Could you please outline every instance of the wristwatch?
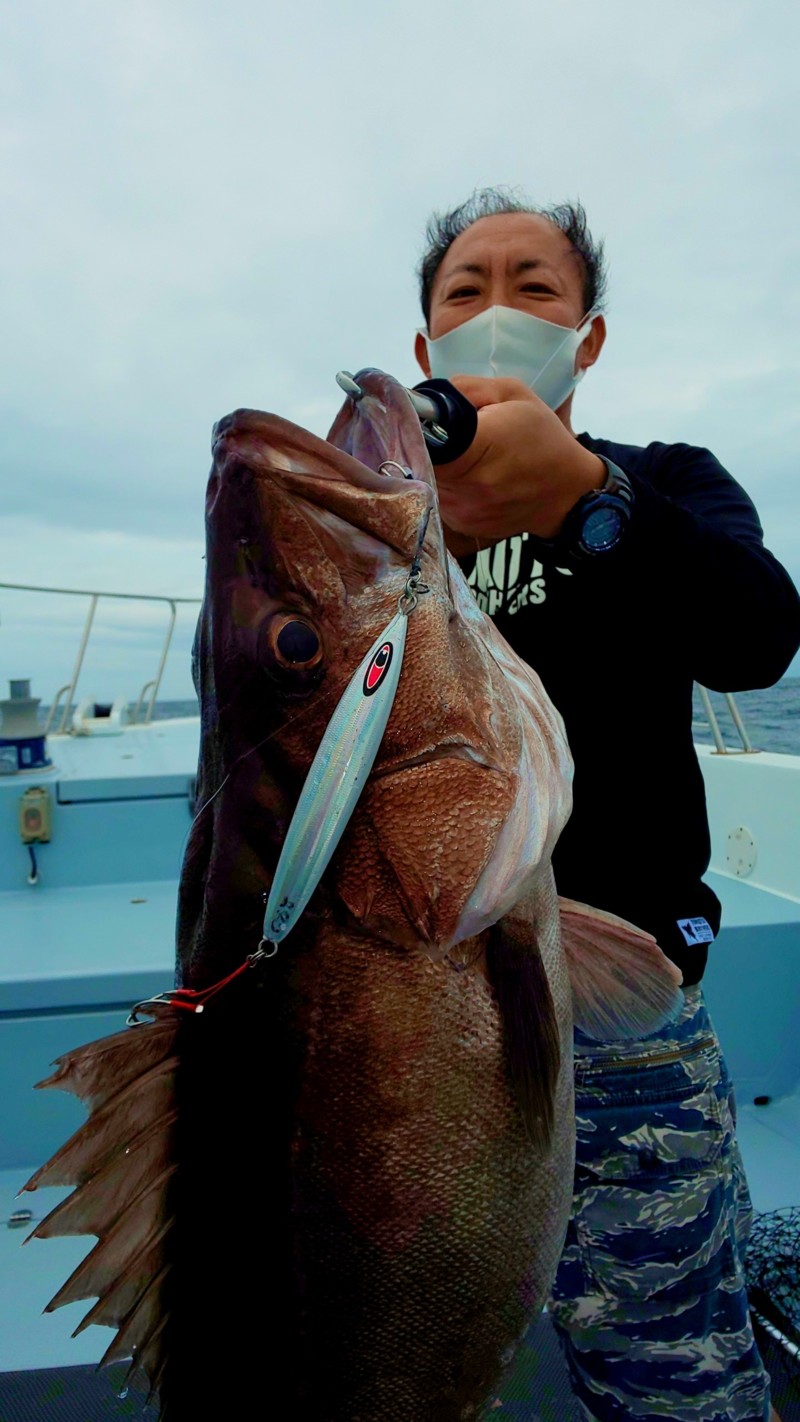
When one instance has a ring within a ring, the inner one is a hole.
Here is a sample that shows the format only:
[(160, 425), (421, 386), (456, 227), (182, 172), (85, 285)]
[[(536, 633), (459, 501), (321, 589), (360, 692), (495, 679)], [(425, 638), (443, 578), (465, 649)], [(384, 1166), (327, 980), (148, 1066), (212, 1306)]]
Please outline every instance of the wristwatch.
[(557, 540), (559, 550), (578, 559), (591, 558), (612, 551), (621, 542), (630, 519), (634, 496), (629, 479), (619, 467), (603, 455), (599, 455), (608, 469), (608, 476), (603, 486), (582, 496), (569, 512)]

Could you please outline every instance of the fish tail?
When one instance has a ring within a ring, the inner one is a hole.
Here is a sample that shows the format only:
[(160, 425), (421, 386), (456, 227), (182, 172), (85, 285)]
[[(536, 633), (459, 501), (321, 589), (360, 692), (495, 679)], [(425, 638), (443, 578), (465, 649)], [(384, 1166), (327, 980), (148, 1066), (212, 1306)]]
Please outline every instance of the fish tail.
[(177, 1014), (165, 1013), (161, 1019), (76, 1049), (59, 1059), (58, 1070), (43, 1086), (68, 1090), (88, 1105), (89, 1117), (58, 1153), (29, 1180), (25, 1190), (56, 1183), (75, 1186), (72, 1194), (37, 1225), (30, 1238), (80, 1234), (98, 1235), (98, 1243), (47, 1306), (46, 1312), (78, 1299), (98, 1298), (76, 1333), (91, 1321), (118, 1329), (105, 1360), (130, 1355), (153, 1382), (164, 1358), (154, 1339), (163, 1337), (164, 1295), (162, 1286), (169, 1271), (171, 1220), (169, 1210), (169, 1187), (174, 1171), (174, 1146)]

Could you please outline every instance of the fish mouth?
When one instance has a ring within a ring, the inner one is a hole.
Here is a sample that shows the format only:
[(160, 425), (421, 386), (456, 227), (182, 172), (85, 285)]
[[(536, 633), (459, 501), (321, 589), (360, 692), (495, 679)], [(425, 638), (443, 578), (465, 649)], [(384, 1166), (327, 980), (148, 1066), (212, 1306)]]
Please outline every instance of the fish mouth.
[(416, 756), (400, 759), (386, 761), (374, 768), (370, 779), (375, 780), (380, 779), (429, 764), (449, 759), (467, 761), (483, 769), (494, 771), (499, 769), (471, 746), (461, 741), (442, 744), (421, 752)]

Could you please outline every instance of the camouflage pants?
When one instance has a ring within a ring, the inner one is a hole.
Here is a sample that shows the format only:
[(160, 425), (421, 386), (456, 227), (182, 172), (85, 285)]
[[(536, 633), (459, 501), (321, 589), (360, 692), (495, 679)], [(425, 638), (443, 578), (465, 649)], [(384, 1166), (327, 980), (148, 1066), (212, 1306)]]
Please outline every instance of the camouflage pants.
[(687, 989), (679, 1022), (634, 1043), (600, 1044), (576, 1032), (577, 1156), (573, 1210), (550, 1306), (583, 1415), (594, 1422), (766, 1422), (769, 1416), (769, 1381), (754, 1342), (743, 1276), (743, 1256), (752, 1210), (734, 1133), (735, 1111), (732, 1089), (699, 986)]

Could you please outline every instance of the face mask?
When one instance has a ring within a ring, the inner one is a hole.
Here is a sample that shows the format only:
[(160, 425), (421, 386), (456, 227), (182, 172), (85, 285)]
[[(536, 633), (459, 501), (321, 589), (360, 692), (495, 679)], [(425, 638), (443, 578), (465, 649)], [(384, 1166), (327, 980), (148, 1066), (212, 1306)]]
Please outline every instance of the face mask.
[(493, 306), (470, 319), (438, 339), (432, 339), (424, 333), (433, 377), (446, 378), (461, 374), (489, 377), (514, 377), (527, 385), (553, 410), (559, 408), (574, 390), (584, 372), (575, 373), (575, 360), (578, 349), (591, 330), (593, 320), (585, 316), (577, 328), (566, 328), (510, 307)]

